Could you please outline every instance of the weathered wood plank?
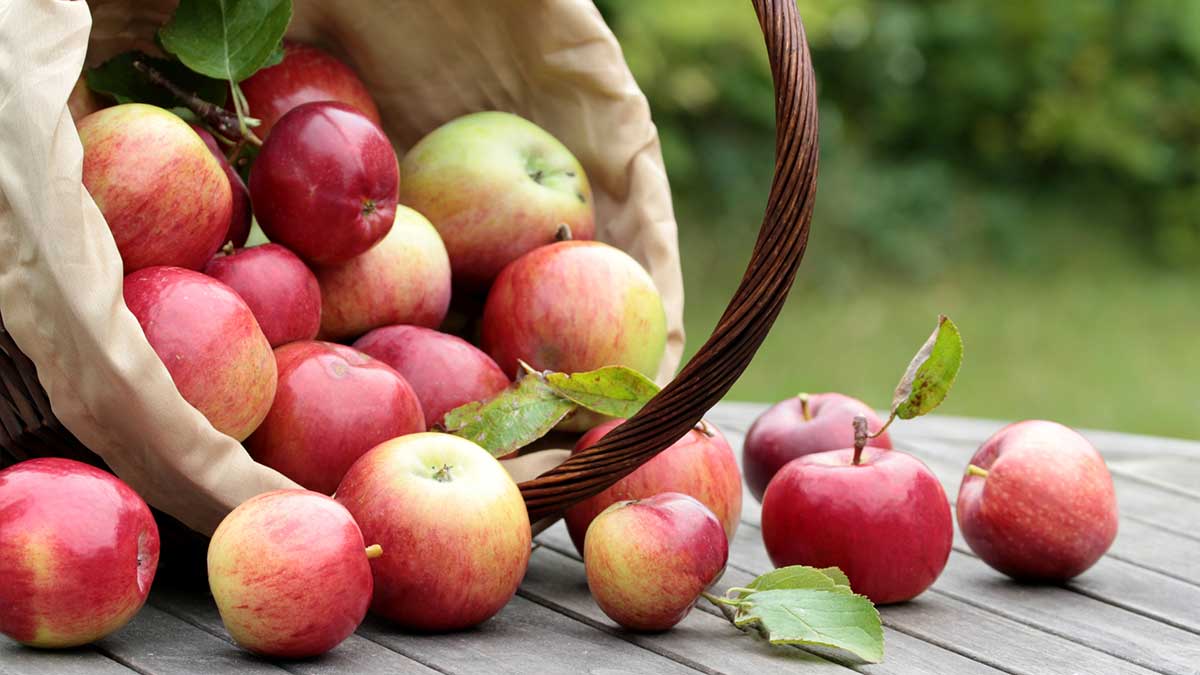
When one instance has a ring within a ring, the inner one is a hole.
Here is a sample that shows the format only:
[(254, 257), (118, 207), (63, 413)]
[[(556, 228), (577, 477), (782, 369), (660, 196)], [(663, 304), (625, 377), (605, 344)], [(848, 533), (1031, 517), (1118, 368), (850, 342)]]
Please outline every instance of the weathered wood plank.
[(136, 672), (90, 647), (67, 650), (41, 650), (25, 647), (0, 634), (0, 675), (131, 675)]
[[(351, 635), (346, 641), (330, 652), (318, 658), (300, 661), (283, 661), (276, 664), (290, 672), (308, 675), (322, 675), (328, 673), (354, 673), (362, 675), (384, 674), (415, 675), (437, 673), (433, 669), (359, 635)], [(180, 618), (225, 641), (233, 644), (222, 623), (216, 605), (209, 595), (201, 590), (183, 590), (167, 588), (155, 591), (151, 598), (151, 604), (175, 617)]]

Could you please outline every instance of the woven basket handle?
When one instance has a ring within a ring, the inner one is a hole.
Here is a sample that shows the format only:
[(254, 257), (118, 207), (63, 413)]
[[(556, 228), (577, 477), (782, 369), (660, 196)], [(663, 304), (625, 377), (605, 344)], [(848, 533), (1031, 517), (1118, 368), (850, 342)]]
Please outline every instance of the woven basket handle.
[(725, 395), (750, 362), (782, 308), (805, 250), (816, 190), (818, 135), (815, 81), (805, 34), (794, 0), (753, 0), (768, 51), (776, 94), (776, 166), (763, 222), (746, 274), (710, 338), (671, 383), (634, 416), (605, 435), (600, 442), (536, 478), (519, 484), (532, 522), (558, 514), (571, 505), (603, 491), (685, 435)]

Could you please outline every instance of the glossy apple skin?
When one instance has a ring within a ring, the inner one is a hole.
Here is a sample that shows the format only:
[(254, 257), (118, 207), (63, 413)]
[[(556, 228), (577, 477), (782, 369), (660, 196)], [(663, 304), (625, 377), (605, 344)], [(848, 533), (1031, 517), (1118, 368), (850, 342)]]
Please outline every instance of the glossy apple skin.
[(867, 447), (858, 466), (851, 464), (853, 450), (845, 449), (805, 455), (787, 464), (771, 481), (764, 496), (762, 514), (762, 536), (772, 562), (778, 567), (799, 564), (820, 567), (837, 566), (848, 576), (853, 590), (879, 604), (899, 603), (916, 597), (934, 582), (946, 564), (952, 544), (953, 526), (948, 500), (938, 480), (922, 462), (905, 452)]
[(451, 294), (451, 271), (445, 248), (432, 225), (421, 214), (401, 205), (396, 211), (395, 223), (383, 240), (366, 252), (343, 264), (316, 267), (315, 272), (322, 292), (321, 338), (341, 341), (359, 336), (373, 328), (395, 324), (407, 324), (436, 328), (447, 315)]
[[(372, 611), (408, 629), (437, 632), (465, 629), (491, 618), (511, 599), (527, 569), (530, 553), (531, 531), (526, 508), (518, 488), (497, 460), (472, 442), (447, 434), (423, 433), (393, 439), (374, 448), (351, 467), (336, 492), (336, 499), (347, 507), (361, 527), (366, 540), (382, 545), (385, 555), (370, 562), (376, 583)], [(387, 551), (401, 551), (402, 555), (389, 555)]]
[(240, 646), (254, 653), (275, 658), (299, 659), (320, 655), (336, 647), (359, 626), (367, 612), (374, 587), (362, 534), (347, 510), (331, 498), (311, 491), (291, 489), (266, 492), (248, 500), (229, 513), (213, 534), (207, 556), (209, 586), (227, 631)]
[(612, 365), (623, 365), (655, 378), (665, 349), (667, 328), (662, 299), (648, 274), (634, 259), (618, 249), (599, 242), (569, 241), (542, 246), (511, 263), (497, 278), (488, 295), (482, 320), (482, 345), (507, 375), (515, 377), (522, 359), (537, 369), (574, 373)]
[(1054, 422), (1031, 420), (1008, 425), (986, 441), (969, 462), (989, 472), (987, 477), (965, 475), (956, 501), (959, 527), (971, 550), (992, 567), (1016, 580), (1053, 582), (1069, 580), (1087, 570), (1109, 549), (1118, 531), (1118, 511), (1112, 478), (1102, 457), (1086, 439), (1072, 429)]
[(456, 284), (476, 290), (485, 289), (507, 264), (536, 248), (557, 241), (560, 224), (568, 225), (575, 240), (592, 239), (595, 231), (592, 192), (582, 166), (565, 146), (537, 125), (512, 114), (492, 111), (465, 115), (434, 130), (412, 147), (403, 159), (401, 202), (425, 214), (435, 224), (449, 251)]
[(461, 338), (418, 326), (396, 325), (375, 329), (358, 339), (352, 346), (394, 367), (412, 386), (420, 400), (426, 421), (430, 428), (442, 422), (445, 413), (466, 403), (492, 398), (511, 383), (494, 361), (483, 352)]
[(232, 195), (228, 178), (199, 136), (175, 114), (150, 105), (132, 103), (105, 108), (83, 118), (77, 126), (84, 152), (82, 181), (109, 225), (127, 274), (146, 267), (164, 265), (200, 270), (221, 245), (229, 228), (232, 209)]
[[(866, 416), (871, 432), (882, 428), (883, 422), (869, 406), (859, 400), (837, 393), (808, 394), (808, 407), (810, 419), (805, 419), (800, 396), (787, 399), (770, 407), (757, 418), (747, 433), (743, 447), (743, 468), (747, 485), (754, 497), (761, 502), (768, 483), (778, 470), (795, 458), (808, 454), (852, 447), (854, 442), (853, 419), (859, 415)], [(888, 449), (892, 448), (890, 437), (885, 433), (868, 441), (868, 446)]]
[[(702, 430), (694, 429), (674, 444), (602, 492), (573, 506), (565, 512), (565, 518), (571, 538), (579, 552), (584, 553), (585, 535), (594, 519), (610, 505), (619, 501), (648, 498), (663, 492), (678, 492), (696, 498), (717, 515), (731, 542), (737, 528), (742, 510), (742, 492), (741, 479), (734, 454), (723, 434), (712, 424), (705, 422)], [(577, 442), (573, 455), (592, 446), (624, 420), (612, 420), (592, 429)]]
[(138, 320), (149, 343), (166, 367), (182, 397), (203, 414), (216, 429), (238, 440), (244, 440), (263, 420), (271, 406), (276, 387), (276, 368), (270, 345), (246, 302), (230, 287), (204, 274), (176, 267), (150, 267), (125, 276), (123, 292), (126, 305)]
[(723, 574), (728, 555), (728, 544), (722, 524), (711, 510), (692, 497), (674, 492), (666, 492), (645, 499), (617, 502), (598, 515), (588, 530), (584, 550), (585, 568), (590, 591), (604, 613), (623, 627), (637, 631), (665, 631), (679, 623), (691, 610), (703, 591)]
[(350, 347), (321, 341), (292, 342), (275, 350), (279, 379), (274, 403), (260, 427), (247, 439), (246, 446), (254, 460), (273, 468), (310, 490), (331, 494), (352, 464), (370, 449), (388, 439), (425, 430), (425, 422), (417, 396), (404, 378), (389, 366)]
[(159, 533), (148, 506), (132, 489), (110, 474), (80, 462), (55, 457), (24, 461), (0, 472), (0, 598), (0, 633), (29, 646), (48, 648), (74, 647), (95, 641), (123, 627), (142, 608), (153, 581), (159, 557)]
[(283, 116), (265, 141), (251, 169), (249, 185), (254, 214), (268, 239), (284, 245), (308, 262), (318, 264), (342, 263), (368, 250), (385, 236), (393, 223), (400, 178), (396, 156), (387, 137), (376, 124), (348, 105), (326, 101), (300, 105)]
[(272, 128), (283, 115), (301, 104), (322, 101), (336, 101), (352, 106), (377, 125), (381, 124), (380, 114), (365, 85), (350, 68), (328, 53), (315, 47), (285, 40), (283, 60), (279, 64), (260, 70), (239, 85), (247, 100), (250, 115), (262, 122), (254, 131), (262, 139), (267, 138)]
[(265, 244), (260, 246), (237, 250), (231, 254), (214, 257), (204, 269), (204, 273), (226, 284), (237, 292), (250, 308), (272, 348), (295, 341), (315, 339), (319, 329), (321, 314), (321, 295), (316, 277), (302, 261), (286, 248), (278, 244)]
[(236, 249), (244, 246), (248, 237), (252, 220), (251, 203), (248, 189), (242, 178), (232, 167), (214, 136), (200, 125), (193, 123), (191, 127), (201, 138), (214, 157), (229, 180), (231, 191), (232, 205), (230, 222), (222, 243), (231, 242)]

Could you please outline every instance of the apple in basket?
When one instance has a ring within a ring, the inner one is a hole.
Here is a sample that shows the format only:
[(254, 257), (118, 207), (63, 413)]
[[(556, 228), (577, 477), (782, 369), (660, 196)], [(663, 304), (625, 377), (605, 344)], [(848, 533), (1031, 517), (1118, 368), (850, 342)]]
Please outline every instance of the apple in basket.
[(410, 149), (403, 159), (400, 201), (426, 215), (437, 228), (449, 251), (456, 285), (474, 290), (485, 289), (507, 264), (530, 251), (568, 235), (575, 239), (592, 239), (595, 230), (592, 192), (582, 166), (564, 145), (536, 124), (510, 113), (490, 111), (471, 114), (453, 120), (431, 132)]
[(36, 647), (74, 647), (97, 640), (123, 627), (143, 606), (155, 575), (159, 554), (159, 534), (148, 506), (133, 490), (111, 474), (79, 462), (55, 457), (24, 461), (0, 472), (0, 632), (19, 642)]
[(193, 122), (190, 126), (200, 137), (218, 162), (230, 182), (232, 201), (232, 210), (229, 226), (221, 243), (231, 242), (235, 248), (245, 246), (251, 228), (252, 216), (249, 190), (242, 178), (232, 167), (214, 136), (208, 130)]
[(321, 297), (317, 279), (298, 257), (281, 245), (271, 243), (216, 256), (205, 266), (204, 273), (223, 282), (232, 288), (246, 301), (272, 347), (276, 347), (299, 340), (311, 340), (318, 334), (321, 316)]

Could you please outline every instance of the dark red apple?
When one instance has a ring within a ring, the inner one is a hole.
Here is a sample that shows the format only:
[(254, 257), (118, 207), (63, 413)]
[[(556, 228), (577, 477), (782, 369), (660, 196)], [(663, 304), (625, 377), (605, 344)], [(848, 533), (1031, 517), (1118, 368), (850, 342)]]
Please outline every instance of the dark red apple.
[(102, 638), (124, 626), (143, 606), (155, 576), (160, 544), (156, 524), (146, 503), (129, 487), (113, 475), (88, 465), (68, 459), (45, 458), (26, 461), (0, 471), (0, 633), (29, 646), (58, 648), (82, 645)]
[(315, 339), (320, 326), (321, 312), (321, 295), (316, 277), (302, 261), (286, 248), (278, 244), (266, 244), (260, 246), (238, 250), (228, 255), (219, 255), (209, 262), (204, 272), (230, 286), (246, 301), (272, 347), (277, 347), (290, 342)]
[(310, 490), (331, 494), (352, 464), (374, 446), (398, 436), (425, 431), (426, 425), (417, 396), (402, 376), (389, 366), (350, 347), (319, 341), (292, 342), (275, 350), (279, 379), (275, 400), (262, 424), (245, 444), (254, 459), (275, 469)]
[(182, 397), (204, 415), (216, 429), (242, 441), (256, 428), (270, 409), (276, 387), (276, 368), (270, 345), (248, 305), (232, 288), (207, 275), (176, 267), (149, 267), (125, 276), (123, 293), (126, 305), (138, 320), (149, 343), (166, 367)]
[[(771, 479), (779, 469), (795, 458), (813, 453), (852, 447), (854, 442), (853, 418), (859, 415), (866, 417), (871, 431), (879, 430), (884, 423), (869, 406), (859, 400), (837, 393), (803, 394), (780, 402), (770, 407), (757, 418), (746, 435), (743, 447), (743, 469), (749, 490), (760, 502)], [(868, 446), (890, 449), (892, 445), (889, 436), (885, 432), (876, 438), (869, 439)]]
[(194, 123), (190, 125), (205, 143), (229, 180), (232, 194), (232, 211), (228, 229), (223, 242), (231, 242), (236, 249), (244, 246), (249, 235), (252, 219), (251, 205), (249, 191), (241, 176), (232, 167), (214, 136), (199, 124)]
[(1034, 581), (1065, 581), (1086, 571), (1107, 551), (1117, 535), (1118, 513), (1112, 478), (1102, 457), (1086, 439), (1070, 428), (1053, 422), (1033, 420), (1008, 425), (986, 441), (972, 458), (957, 498), (958, 523), (970, 549), (993, 568), (1016, 579)]
[(285, 40), (283, 61), (275, 65), (261, 70), (239, 84), (248, 104), (250, 116), (258, 119), (262, 123), (254, 129), (259, 138), (266, 139), (276, 123), (283, 115), (301, 104), (320, 101), (337, 101), (352, 106), (376, 124), (381, 124), (380, 114), (367, 88), (350, 68), (328, 53), (315, 47)]
[(791, 565), (837, 566), (848, 576), (852, 589), (879, 604), (897, 603), (916, 597), (935, 581), (947, 562), (952, 543), (953, 523), (947, 497), (936, 476), (919, 460), (904, 452), (866, 447), (858, 464), (853, 463), (853, 448), (804, 455), (783, 467), (769, 483), (762, 504), (762, 536), (772, 562), (779, 567)]
[(466, 403), (490, 398), (506, 388), (511, 383), (494, 361), (483, 352), (461, 338), (418, 326), (397, 325), (375, 329), (354, 342), (353, 347), (386, 363), (399, 371), (412, 386), (421, 402), (427, 424), (431, 427), (441, 422), (446, 412)]
[(375, 123), (348, 105), (328, 101), (302, 104), (284, 115), (266, 140), (251, 169), (249, 186), (255, 217), (269, 240), (285, 245), (307, 262), (321, 264), (342, 263), (370, 249), (386, 235), (394, 221), (400, 177), (396, 156), (388, 138)]
[[(602, 492), (575, 505), (566, 511), (565, 518), (572, 539), (580, 553), (584, 551), (585, 534), (596, 516), (617, 501), (648, 498), (663, 492), (677, 492), (696, 498), (716, 514), (731, 541), (738, 525), (742, 504), (741, 480), (734, 454), (725, 438), (715, 426), (705, 422), (700, 427), (690, 431), (677, 442)], [(573, 452), (577, 453), (595, 444), (624, 420), (612, 420), (593, 429), (580, 438)]]

